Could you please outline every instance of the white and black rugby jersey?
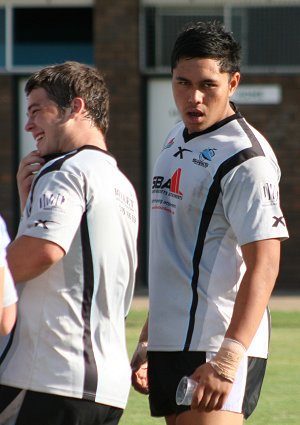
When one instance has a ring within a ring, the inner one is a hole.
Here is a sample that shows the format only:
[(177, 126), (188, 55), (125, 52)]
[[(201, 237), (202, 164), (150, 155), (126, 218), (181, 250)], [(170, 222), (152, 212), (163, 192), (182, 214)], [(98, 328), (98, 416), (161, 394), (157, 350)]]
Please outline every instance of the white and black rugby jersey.
[(132, 299), (137, 261), (136, 243), (138, 228), (138, 209), (136, 195), (132, 185), (117, 167), (115, 159), (106, 152), (93, 146), (85, 146), (75, 151), (62, 155), (47, 162), (39, 172), (33, 183), (19, 228), (18, 234), (49, 240), (63, 248), (66, 254), (63, 259), (51, 267), (39, 277), (19, 285), (20, 293), (18, 322), (9, 351), (1, 365), (1, 384), (42, 392), (87, 399), (108, 405), (125, 408), (131, 383), (131, 372), (126, 348), (124, 322)]
[[(150, 299), (149, 334), (149, 351), (218, 351), (231, 319), (236, 294), (245, 271), (245, 266), (241, 253), (241, 245), (255, 241), (272, 238), (287, 239), (288, 233), (279, 202), (279, 187), (280, 171), (273, 151), (263, 136), (246, 122), (239, 112), (200, 133), (194, 134), (189, 137), (182, 123), (177, 124), (168, 137), (155, 165), (152, 186), (150, 233), (149, 287)], [(267, 357), (269, 333), (268, 315), (266, 311), (259, 330), (248, 351), (249, 356)]]
[(7, 264), (6, 257), (6, 247), (10, 242), (10, 238), (7, 231), (6, 225), (2, 217), (0, 215), (0, 267), (4, 267), (4, 284), (3, 295), (2, 306), (7, 307), (17, 302), (17, 294), (13, 280), (9, 269)]

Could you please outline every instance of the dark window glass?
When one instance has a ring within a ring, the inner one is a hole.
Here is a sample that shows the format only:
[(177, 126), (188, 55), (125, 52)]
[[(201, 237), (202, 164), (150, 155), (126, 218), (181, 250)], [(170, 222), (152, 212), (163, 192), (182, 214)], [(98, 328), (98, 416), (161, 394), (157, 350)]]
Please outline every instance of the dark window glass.
[(145, 41), (143, 44), (144, 47), (142, 52), (143, 58), (147, 67), (155, 67), (155, 49), (156, 39), (155, 16), (155, 8), (147, 8), (145, 11), (145, 23), (144, 27)]
[[(263, 6), (261, 7), (232, 7), (228, 16), (231, 28), (235, 38), (242, 45), (242, 65), (249, 69), (257, 67), (263, 69), (286, 67), (300, 67), (300, 39), (299, 34), (300, 6), (275, 6), (269, 7)], [(166, 72), (170, 65), (170, 55), (173, 45), (178, 33), (187, 22), (200, 20), (205, 21), (217, 20), (224, 23), (224, 8), (177, 8), (159, 7), (157, 8), (145, 8), (144, 21), (144, 33), (142, 57), (143, 66), (161, 71)]]
[(176, 16), (172, 16), (164, 15), (161, 19), (161, 31), (162, 35), (161, 52), (161, 65), (170, 67), (170, 63), (171, 53), (175, 41), (179, 33), (188, 23), (200, 21), (208, 22), (209, 21), (216, 21), (223, 22), (223, 16), (211, 15), (205, 15), (203, 16), (194, 14), (192, 15)]
[(142, 56), (143, 65), (149, 68), (161, 67), (166, 68), (170, 68), (170, 57), (174, 42), (178, 34), (184, 26), (190, 22), (200, 21), (198, 20), (209, 21), (217, 20), (223, 23), (223, 12), (219, 9), (202, 9), (200, 13), (196, 9), (192, 9), (145, 8), (144, 13), (144, 18), (143, 25), (144, 37), (141, 54)]
[(93, 33), (92, 8), (15, 8), (13, 13), (13, 65), (18, 66), (41, 65), (52, 63), (57, 63), (69, 60), (76, 60), (90, 64), (93, 64)]
[(248, 8), (248, 23), (249, 27), (248, 34), (248, 65), (269, 66), (289, 66), (300, 65), (300, 42), (299, 33), (300, 11), (300, 7), (275, 7), (271, 8)]
[(4, 9), (0, 9), (0, 67), (4, 67), (5, 63), (5, 11)]

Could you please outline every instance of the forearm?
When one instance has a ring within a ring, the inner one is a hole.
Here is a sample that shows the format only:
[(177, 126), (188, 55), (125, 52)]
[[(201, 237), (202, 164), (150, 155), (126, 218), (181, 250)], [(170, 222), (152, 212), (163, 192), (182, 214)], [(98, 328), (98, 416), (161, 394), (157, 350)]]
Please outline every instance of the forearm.
[(131, 365), (133, 369), (137, 369), (143, 364), (147, 361), (148, 338), (148, 317), (142, 329), (137, 346), (134, 353), (133, 354), (131, 362)]
[(248, 263), (246, 272), (240, 286), (236, 299), (231, 321), (225, 336), (238, 341), (247, 348), (249, 347), (262, 319), (274, 287), (278, 273), (280, 251), (279, 246), (280, 242), (275, 240), (265, 244), (266, 250), (269, 246), (269, 254), (264, 254), (261, 258), (257, 258), (260, 254), (262, 250), (258, 250), (254, 255), (247, 253), (247, 246), (244, 250)]
[(2, 320), (3, 310), (3, 306), (4, 288), (5, 274), (5, 270), (2, 264), (0, 267), (0, 324)]
[(239, 288), (236, 298), (231, 321), (220, 349), (210, 363), (217, 373), (228, 380), (234, 383), (235, 378), (240, 362), (251, 343), (255, 335), (260, 324), (270, 298), (278, 274), (280, 251), (279, 240), (267, 240), (251, 243), (241, 248), (247, 269)]
[(147, 319), (142, 329), (139, 340), (138, 344), (134, 353), (133, 354), (131, 362), (132, 374), (132, 384), (135, 390), (143, 394), (148, 394), (149, 389), (148, 388), (148, 376), (147, 372), (148, 368), (147, 360), (148, 338), (148, 319)]
[(141, 332), (139, 339), (139, 343), (142, 342), (148, 342), (148, 316), (147, 318)]

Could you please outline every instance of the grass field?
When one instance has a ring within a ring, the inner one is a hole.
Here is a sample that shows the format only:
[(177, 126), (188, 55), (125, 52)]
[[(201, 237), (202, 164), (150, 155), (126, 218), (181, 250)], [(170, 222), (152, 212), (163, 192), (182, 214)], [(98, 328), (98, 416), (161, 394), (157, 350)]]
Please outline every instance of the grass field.
[[(300, 421), (300, 312), (280, 312), (274, 311), (272, 314), (272, 331), (270, 355), (265, 379), (259, 403), (257, 408), (251, 417), (246, 421), (246, 425), (299, 425)], [(165, 424), (163, 419), (151, 418), (149, 414), (148, 403), (147, 397), (131, 390), (127, 408), (120, 423), (122, 425), (161, 425)], [(127, 340), (129, 356), (131, 356), (136, 344), (142, 324), (144, 323), (147, 312), (132, 310), (127, 320)]]

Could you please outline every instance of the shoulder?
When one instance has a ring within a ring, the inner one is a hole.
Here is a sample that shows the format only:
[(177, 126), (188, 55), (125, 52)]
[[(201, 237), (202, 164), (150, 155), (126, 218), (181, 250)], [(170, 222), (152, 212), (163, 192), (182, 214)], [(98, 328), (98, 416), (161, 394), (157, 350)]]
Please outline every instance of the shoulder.
[(163, 149), (168, 147), (172, 145), (174, 143), (175, 137), (179, 136), (183, 137), (183, 132), (185, 127), (182, 121), (178, 122), (180, 123), (177, 123), (167, 135), (167, 136), (163, 145)]

